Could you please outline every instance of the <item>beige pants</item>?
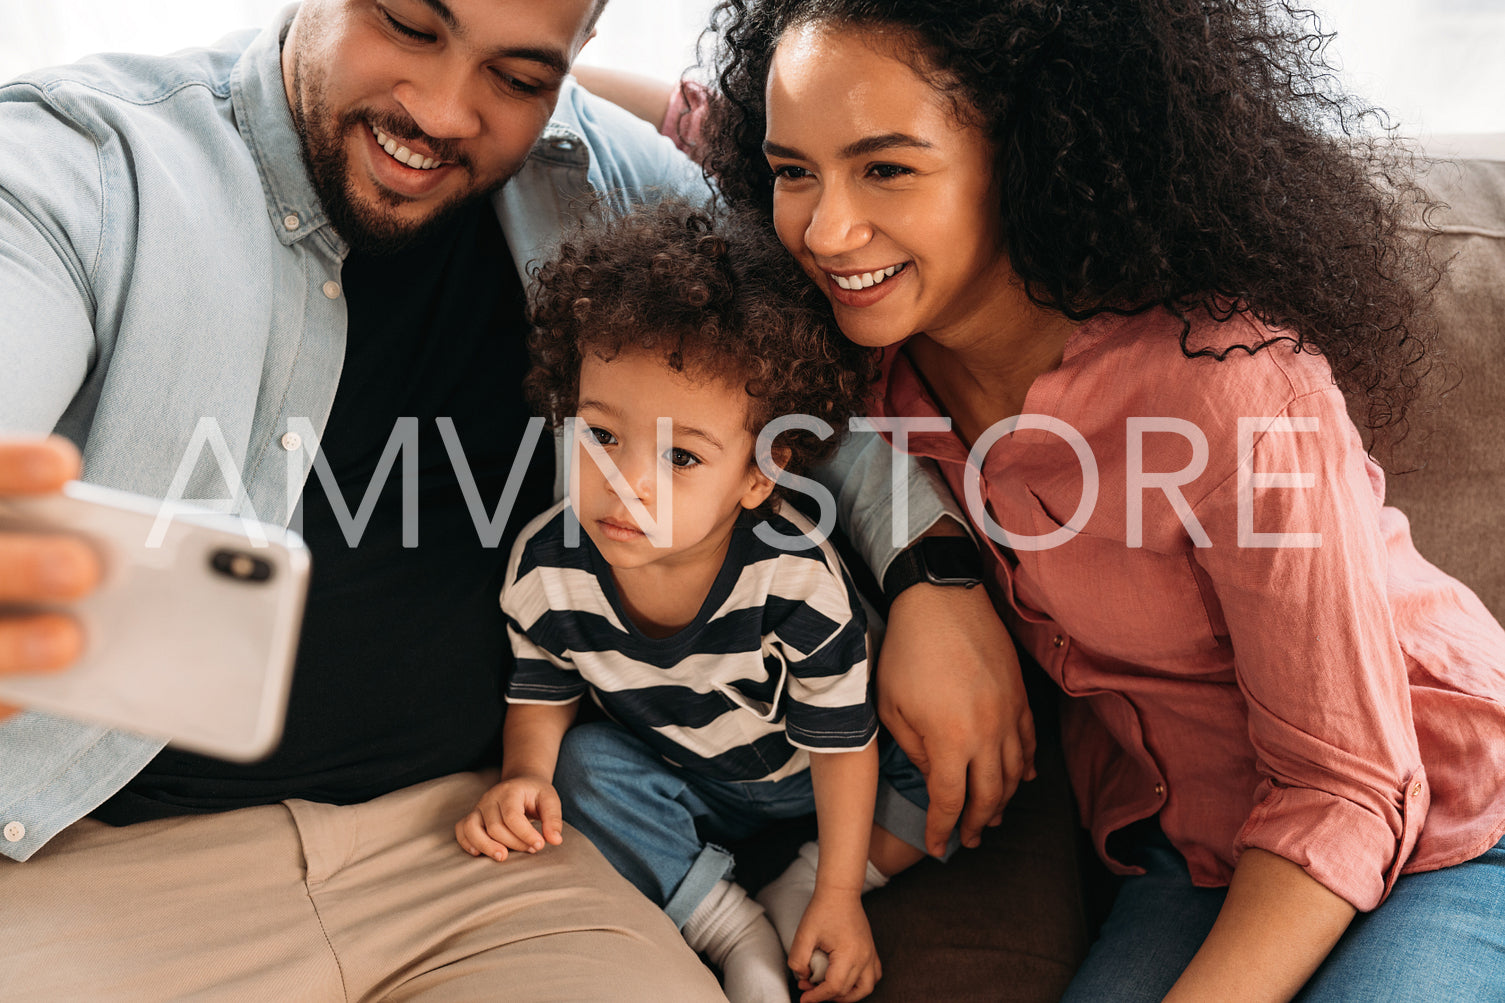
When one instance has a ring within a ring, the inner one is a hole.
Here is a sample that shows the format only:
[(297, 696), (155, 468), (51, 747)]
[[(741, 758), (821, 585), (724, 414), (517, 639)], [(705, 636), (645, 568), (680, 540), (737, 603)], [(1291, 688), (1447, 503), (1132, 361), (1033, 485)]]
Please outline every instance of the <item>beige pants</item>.
[(64, 832), (24, 864), (0, 858), (0, 999), (45, 1003), (63, 1000), (151, 1001), (182, 999), (279, 1001), (436, 1000), (477, 1001), (723, 1001), (715, 978), (699, 963), (665, 915), (620, 877), (579, 832), (567, 830), (563, 845), (500, 862), (465, 855), (453, 838), (453, 823), (472, 807), (491, 777), (460, 773), (399, 791), (364, 804), (340, 807), (301, 801), (113, 828), (87, 818)]

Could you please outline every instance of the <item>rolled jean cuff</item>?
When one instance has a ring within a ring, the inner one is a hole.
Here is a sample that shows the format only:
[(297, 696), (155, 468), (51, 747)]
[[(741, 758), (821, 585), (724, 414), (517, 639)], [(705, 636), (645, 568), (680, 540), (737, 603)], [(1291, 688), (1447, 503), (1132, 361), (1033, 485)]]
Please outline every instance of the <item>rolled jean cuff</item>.
[[(874, 820), (876, 824), (894, 836), (923, 853), (929, 854), (925, 844), (926, 822), (926, 809), (907, 798), (886, 780), (880, 779), (875, 806)], [(938, 859), (948, 861), (959, 847), (960, 843), (958, 830), (953, 829), (944, 852)]]
[(664, 907), (664, 911), (676, 926), (681, 929), (716, 884), (732, 875), (734, 859), (730, 852), (713, 844), (706, 844)]

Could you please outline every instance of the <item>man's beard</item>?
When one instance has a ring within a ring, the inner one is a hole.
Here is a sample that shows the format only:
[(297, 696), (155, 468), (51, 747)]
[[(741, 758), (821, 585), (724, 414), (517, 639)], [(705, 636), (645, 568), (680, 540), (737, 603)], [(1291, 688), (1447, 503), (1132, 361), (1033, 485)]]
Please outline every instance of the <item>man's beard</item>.
[(439, 230), (462, 209), (484, 198), (507, 179), (461, 191), (436, 207), (427, 218), (415, 222), (405, 220), (392, 210), (410, 202), (406, 197), (378, 188), (379, 205), (364, 204), (358, 197), (344, 145), (345, 137), (355, 128), (368, 130), (373, 122), (395, 139), (421, 139), (436, 156), (475, 176), (472, 162), (452, 144), (426, 136), (409, 118), (351, 110), (335, 121), (320, 90), (306, 87), (300, 59), (293, 72), (292, 115), (307, 173), (332, 226), (354, 251), (377, 256), (393, 253)]

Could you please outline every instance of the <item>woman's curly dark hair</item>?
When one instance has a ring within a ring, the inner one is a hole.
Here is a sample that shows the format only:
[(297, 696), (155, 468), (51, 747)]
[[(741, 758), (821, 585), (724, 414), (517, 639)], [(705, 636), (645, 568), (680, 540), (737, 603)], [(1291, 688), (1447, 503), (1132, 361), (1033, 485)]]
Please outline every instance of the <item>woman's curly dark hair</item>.
[[(628, 350), (650, 351), (675, 371), (742, 385), (749, 397), (748, 430), (756, 436), (774, 418), (795, 414), (819, 417), (837, 430), (828, 440), (802, 430), (781, 433), (773, 446), (785, 470), (798, 474), (833, 452), (851, 416), (862, 414), (876, 370), (875, 354), (840, 337), (825, 298), (808, 282), (762, 219), (748, 213), (714, 212), (679, 200), (667, 200), (620, 215), (598, 206), (533, 277), (529, 347), (535, 364), (523, 383), (531, 402), (556, 425), (576, 411), (582, 357), (590, 352), (607, 361)], [(778, 487), (759, 512), (777, 512)]]
[(1241, 312), (1292, 335), (1235, 347), (1252, 353), (1281, 340), (1325, 355), (1339, 385), (1367, 415), (1367, 425), (1398, 442), (1427, 372), (1432, 332), (1424, 306), (1441, 273), (1422, 242), (1407, 227), (1433, 207), (1414, 178), (1414, 156), (1397, 140), (1385, 115), (1343, 94), (1323, 56), (1329, 39), (1312, 12), (1276, 0), (721, 0), (702, 44), (713, 43), (717, 89), (702, 139), (705, 166), (729, 202), (771, 214), (772, 189), (763, 153), (765, 85), (776, 42), (789, 27), (826, 23), (840, 30), (877, 28), (899, 39), (895, 53), (951, 98), (960, 120), (978, 126), (992, 146), (1005, 254), (1033, 301), (1077, 321), (1103, 312), (1134, 313), (1164, 305), (1183, 321), (1182, 351), (1222, 359), (1232, 350), (1188, 349), (1189, 316), (1204, 310), (1220, 320)]

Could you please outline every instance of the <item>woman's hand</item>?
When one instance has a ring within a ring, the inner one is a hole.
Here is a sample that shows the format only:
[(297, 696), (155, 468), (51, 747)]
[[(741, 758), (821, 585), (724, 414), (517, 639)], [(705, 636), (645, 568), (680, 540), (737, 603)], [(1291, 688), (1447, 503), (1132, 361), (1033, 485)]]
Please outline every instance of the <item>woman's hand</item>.
[[(0, 534), (0, 603), (30, 604), (53, 603), (81, 598), (95, 587), (101, 574), (97, 559), (89, 547), (72, 537)], [(54, 613), (0, 617), (0, 674), (58, 670), (73, 662), (83, 650), (83, 637), (77, 624), (66, 616)], [(63, 438), (0, 441), (0, 496), (49, 494), (59, 491), (65, 482), (79, 475), (81, 463), (77, 450)], [(0, 704), (0, 721), (14, 713), (17, 709)]]
[[(552, 784), (538, 777), (520, 776), (499, 782), (482, 796), (477, 807), (455, 825), (456, 838), (462, 849), (474, 856), (487, 855), (499, 861), (505, 860), (509, 850), (535, 853), (546, 846), (562, 844), (562, 816), (560, 799)], [(538, 819), (542, 831), (535, 828), (530, 819)]]
[[(869, 996), (881, 975), (881, 968), (868, 921), (863, 910), (859, 890), (823, 890), (818, 887), (802, 918), (790, 948), (789, 967), (800, 977), (801, 1003), (822, 1003), (828, 1001), (851, 1003)], [(812, 954), (818, 948), (828, 956), (828, 964), (822, 980), (820, 971), (812, 971)]]
[(929, 853), (940, 856), (960, 818), (962, 844), (977, 847), (983, 826), (1000, 824), (1004, 807), (1021, 780), (1034, 779), (1035, 731), (1013, 642), (993, 608), (985, 590), (918, 584), (902, 591), (893, 602), (876, 672), (879, 715), (902, 749), (926, 777), (930, 801), (927, 814), (926, 845)]

